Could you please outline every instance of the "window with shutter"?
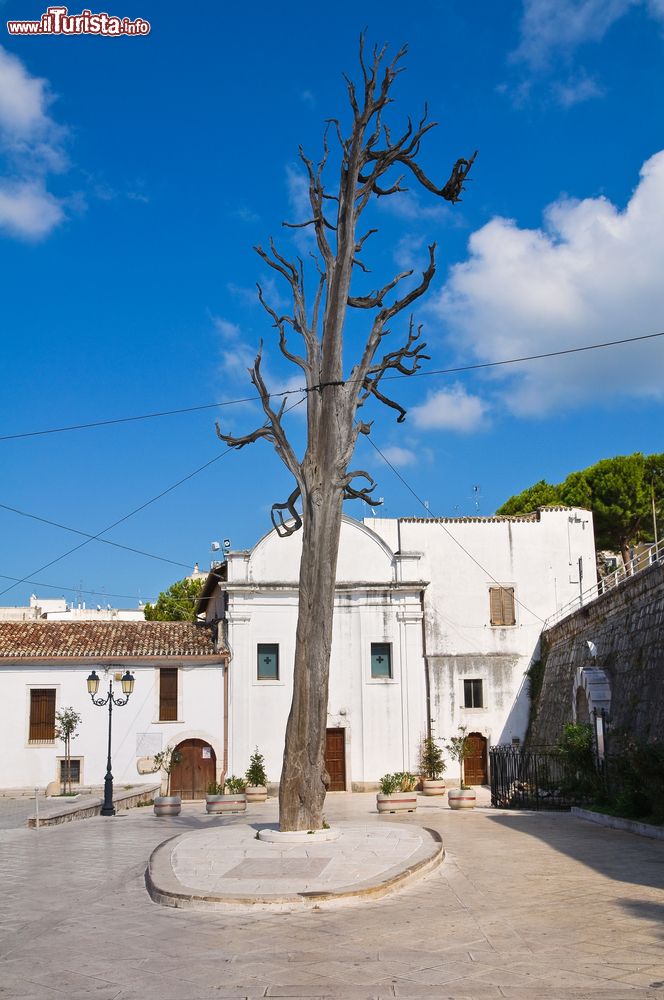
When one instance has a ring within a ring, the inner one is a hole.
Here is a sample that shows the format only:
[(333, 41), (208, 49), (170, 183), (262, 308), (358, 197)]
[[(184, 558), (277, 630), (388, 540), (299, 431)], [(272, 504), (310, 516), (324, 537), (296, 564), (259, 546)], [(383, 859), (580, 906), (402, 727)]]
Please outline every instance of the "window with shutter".
[(508, 626), (516, 624), (515, 613), (515, 600), (513, 587), (502, 587), (493, 587), (489, 589), (490, 599), (490, 624), (496, 626)]
[(41, 743), (52, 743), (55, 739), (55, 713), (56, 691), (52, 689), (30, 689), (30, 698), (29, 742), (34, 744)]
[(279, 680), (279, 648), (278, 644), (270, 644), (262, 643), (257, 645), (257, 680)]
[(178, 717), (178, 668), (161, 668), (160, 673), (159, 721), (177, 721)]

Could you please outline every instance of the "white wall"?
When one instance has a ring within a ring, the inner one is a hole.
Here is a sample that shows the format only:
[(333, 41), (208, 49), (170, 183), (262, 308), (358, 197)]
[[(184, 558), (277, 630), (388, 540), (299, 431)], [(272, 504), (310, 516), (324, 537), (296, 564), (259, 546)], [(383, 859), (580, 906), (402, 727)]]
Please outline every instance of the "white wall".
[[(401, 550), (421, 551), (423, 575), (431, 581), (424, 598), (426, 649), (431, 679), (432, 713), (435, 735), (448, 739), (462, 723), (486, 737), (490, 745), (525, 737), (529, 706), (526, 672), (536, 652), (543, 620), (579, 594), (579, 556), (583, 561), (583, 588), (588, 588), (596, 582), (594, 539), (591, 513), (582, 509), (543, 509), (536, 517), (520, 519), (407, 519), (385, 522), (378, 519), (366, 521), (387, 538), (398, 537)], [(498, 585), (515, 588), (516, 624), (505, 628), (490, 625), (489, 589)], [(466, 710), (463, 699), (463, 679), (482, 679), (484, 688), (484, 708)], [(458, 775), (457, 767), (450, 764), (449, 777)]]
[[(367, 527), (344, 517), (339, 555), (330, 675), (328, 727), (346, 729), (347, 784), (373, 782), (388, 771), (416, 768), (420, 735), (426, 720), (420, 586), (409, 582), (396, 583), (398, 561), (388, 546)], [(228, 594), (228, 639), (232, 655), (230, 670), (230, 771), (243, 774), (255, 745), (265, 755), (269, 781), (280, 780), (285, 730), (292, 694), (292, 679), (298, 600), (297, 585), (302, 539), (301, 532), (282, 540), (272, 531), (249, 553), (228, 553), (228, 583), (220, 585)], [(257, 680), (257, 644), (278, 643), (280, 660), (280, 679), (276, 681)], [(371, 679), (370, 665), (371, 642), (388, 642), (392, 646), (393, 679)]]
[[(2, 698), (0, 702), (0, 730), (3, 734), (3, 746), (12, 750), (0, 755), (0, 788), (44, 787), (59, 776), (57, 758), (64, 756), (63, 742), (40, 746), (28, 744), (30, 688), (56, 688), (56, 711), (71, 706), (83, 716), (78, 738), (72, 742), (72, 757), (83, 757), (82, 785), (101, 785), (106, 769), (108, 709), (94, 706), (87, 693), (86, 678), (94, 666), (100, 677), (99, 698), (107, 694), (109, 677), (104, 668), (91, 661), (79, 666), (31, 665), (2, 665)], [(165, 662), (163, 666), (179, 666), (179, 717), (177, 722), (159, 722), (158, 667), (123, 662), (122, 673), (128, 667), (135, 675), (135, 687), (127, 705), (113, 708), (113, 744), (112, 751), (113, 773), (116, 785), (151, 782), (152, 775), (139, 775), (137, 768), (137, 735), (147, 733), (156, 737), (155, 750), (186, 738), (202, 738), (214, 747), (219, 768), (223, 752), (223, 668), (218, 665)], [(114, 693), (121, 698), (121, 685), (114, 681)]]

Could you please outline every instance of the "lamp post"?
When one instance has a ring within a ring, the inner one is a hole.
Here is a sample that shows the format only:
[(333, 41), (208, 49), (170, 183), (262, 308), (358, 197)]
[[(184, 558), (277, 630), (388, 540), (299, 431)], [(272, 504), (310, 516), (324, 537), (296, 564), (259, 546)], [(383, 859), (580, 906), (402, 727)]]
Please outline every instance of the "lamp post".
[(93, 703), (97, 706), (102, 707), (108, 704), (109, 719), (108, 728), (108, 745), (107, 766), (104, 784), (104, 801), (101, 811), (102, 816), (115, 816), (115, 809), (113, 803), (113, 780), (111, 758), (112, 710), (114, 705), (118, 707), (126, 705), (134, 687), (134, 676), (127, 670), (121, 678), (122, 693), (126, 696), (122, 698), (116, 697), (113, 693), (113, 678), (109, 678), (109, 688), (107, 698), (96, 698), (100, 680), (94, 669), (87, 678), (87, 688)]

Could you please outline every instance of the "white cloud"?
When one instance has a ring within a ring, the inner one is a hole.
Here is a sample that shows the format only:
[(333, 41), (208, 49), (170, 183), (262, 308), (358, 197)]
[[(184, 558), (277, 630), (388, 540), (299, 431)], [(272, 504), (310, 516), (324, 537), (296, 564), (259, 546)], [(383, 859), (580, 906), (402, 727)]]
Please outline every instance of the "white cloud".
[(417, 428), (423, 430), (448, 430), (462, 432), (467, 432), (479, 430), (485, 422), (487, 414), (487, 405), (478, 397), (467, 393), (464, 387), (458, 383), (450, 388), (432, 392), (427, 395), (424, 403), (410, 409), (409, 416)]
[(311, 108), (316, 107), (316, 98), (313, 92), (308, 89), (304, 89), (300, 94), (300, 101), (304, 104)]
[(0, 151), (8, 165), (6, 177), (0, 179), (0, 227), (9, 234), (27, 239), (42, 239), (65, 218), (64, 204), (46, 190), (46, 177), (49, 172), (62, 171), (68, 166), (63, 146), (66, 131), (49, 116), (48, 109), (52, 100), (46, 80), (31, 76), (18, 58), (0, 46)]
[[(664, 257), (664, 150), (651, 157), (642, 168), (640, 181), (624, 211), (602, 197), (579, 200), (563, 199), (546, 208), (544, 226), (539, 230), (521, 229), (511, 219), (495, 218), (471, 236), (469, 260), (455, 266), (436, 306), (449, 325), (454, 343), (466, 346), (480, 361), (496, 361), (659, 332), (664, 314), (664, 282), (661, 277)], [(664, 399), (664, 341), (656, 340), (647, 345), (611, 348), (498, 369), (494, 377), (501, 383), (508, 377), (511, 385), (504, 393), (505, 404), (518, 414), (540, 415), (557, 408), (631, 397)]]
[(524, 0), (522, 21), (520, 27), (520, 43), (511, 58), (516, 61), (523, 61), (534, 69), (540, 69), (549, 65), (551, 58), (557, 54), (567, 54), (583, 42), (599, 42), (614, 23), (625, 15), (633, 7), (639, 4), (640, 0)]
[(558, 103), (566, 109), (590, 99), (603, 96), (604, 91), (595, 79), (582, 72), (576, 76), (571, 77), (565, 82), (560, 81), (553, 83), (553, 93)]
[(65, 217), (60, 202), (46, 191), (42, 181), (8, 182), (0, 180), (0, 229), (11, 235), (37, 240), (47, 235)]
[(397, 467), (404, 467), (414, 464), (418, 459), (418, 455), (414, 449), (409, 449), (398, 446), (389, 446), (381, 449), (382, 455), (393, 465)]

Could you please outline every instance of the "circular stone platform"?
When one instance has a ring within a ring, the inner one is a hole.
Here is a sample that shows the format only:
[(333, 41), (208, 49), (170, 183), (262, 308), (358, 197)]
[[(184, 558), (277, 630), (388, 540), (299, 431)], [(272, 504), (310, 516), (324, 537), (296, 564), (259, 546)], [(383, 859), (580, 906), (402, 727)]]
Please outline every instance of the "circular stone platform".
[(388, 893), (437, 866), (444, 858), (442, 840), (435, 831), (410, 825), (384, 822), (367, 824), (341, 822), (334, 825), (340, 833), (338, 840), (303, 844), (279, 844), (258, 840), (256, 825), (236, 824), (185, 834), (166, 841), (152, 853), (146, 873), (146, 886), (153, 900), (163, 905), (186, 908), (223, 908), (229, 905), (260, 905), (266, 907), (320, 906), (364, 898), (376, 898)]

